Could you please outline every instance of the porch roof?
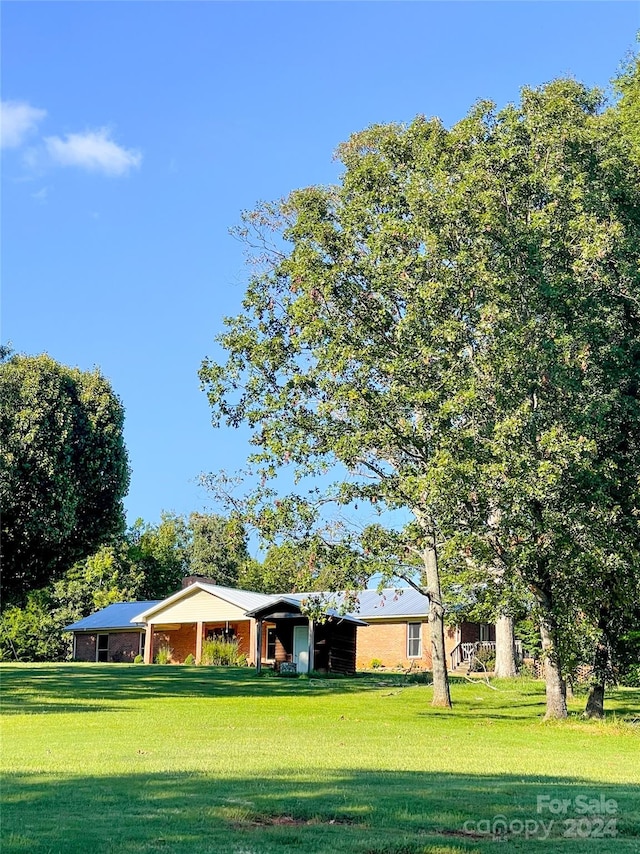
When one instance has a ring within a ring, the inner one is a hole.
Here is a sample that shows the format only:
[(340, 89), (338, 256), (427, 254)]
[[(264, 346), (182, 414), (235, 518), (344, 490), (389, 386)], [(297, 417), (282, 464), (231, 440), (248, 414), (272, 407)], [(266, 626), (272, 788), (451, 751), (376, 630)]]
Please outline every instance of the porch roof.
[[(272, 616), (275, 618), (279, 614), (279, 610), (284, 606), (287, 610), (295, 609), (295, 613), (289, 613), (285, 612), (280, 614), (280, 618), (292, 618), (300, 615), (304, 616), (301, 611), (304, 600), (310, 598), (310, 594), (295, 594), (297, 595), (277, 596), (271, 597), (271, 602), (262, 605), (247, 612), (247, 616), (254, 617), (258, 619), (268, 618)], [(324, 613), (328, 616), (338, 621), (342, 620), (356, 625), (365, 626), (368, 624), (352, 614), (347, 613), (343, 614), (338, 610), (334, 608), (324, 608)]]

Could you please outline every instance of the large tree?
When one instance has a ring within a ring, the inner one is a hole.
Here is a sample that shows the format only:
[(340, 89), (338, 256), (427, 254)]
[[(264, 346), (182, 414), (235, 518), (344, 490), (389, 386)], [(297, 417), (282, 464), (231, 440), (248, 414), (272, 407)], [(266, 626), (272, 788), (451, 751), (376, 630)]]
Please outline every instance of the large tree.
[(189, 516), (188, 525), (191, 537), (189, 554), (190, 558), (190, 570), (193, 574), (211, 577), (220, 585), (234, 587), (238, 586), (238, 577), (249, 560), (247, 535), (244, 525), (235, 514), (228, 517), (215, 514), (206, 514), (195, 512)]
[[(246, 216), (243, 237), (259, 249), (261, 267), (250, 281), (243, 308), (219, 340), (230, 355), (225, 365), (206, 360), (200, 371), (217, 419), (254, 428), (254, 460), (266, 480), (290, 462), (301, 476), (318, 476), (330, 469), (348, 474), (324, 495), (345, 504), (369, 501), (386, 510), (407, 509), (414, 519), (402, 532), (379, 528), (367, 540), (401, 560), (418, 561), (430, 607), (435, 704), (449, 705), (443, 637), (443, 606), (438, 563), (443, 542), (483, 543), (491, 572), (500, 563), (506, 582), (517, 574), (536, 596), (546, 663), (548, 716), (566, 716), (563, 655), (574, 614), (603, 569), (588, 560), (590, 519), (602, 525), (615, 504), (616, 470), (626, 452), (611, 440), (637, 409), (638, 332), (638, 172), (618, 138), (616, 115), (603, 113), (601, 96), (573, 81), (560, 80), (536, 90), (524, 89), (521, 102), (497, 112), (492, 104), (482, 102), (449, 131), (438, 121), (419, 118), (408, 126), (375, 126), (354, 136), (338, 150), (345, 169), (338, 187), (304, 189)], [(279, 503), (290, 519), (293, 507), (309, 511), (309, 502), (293, 497)], [(637, 493), (629, 495), (626, 516), (637, 506)]]
[(0, 504), (2, 516), (2, 589), (4, 602), (23, 598), (29, 590), (43, 586), (122, 531), (124, 526), (123, 499), (129, 484), (128, 460), (123, 438), (124, 411), (121, 403), (99, 370), (85, 372), (59, 364), (47, 355), (33, 357), (14, 355), (0, 363)]

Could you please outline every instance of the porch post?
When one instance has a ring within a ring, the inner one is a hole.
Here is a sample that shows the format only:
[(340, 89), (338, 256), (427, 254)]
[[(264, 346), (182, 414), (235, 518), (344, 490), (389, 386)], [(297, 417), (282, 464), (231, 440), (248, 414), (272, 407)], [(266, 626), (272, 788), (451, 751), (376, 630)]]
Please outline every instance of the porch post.
[(308, 668), (309, 672), (313, 670), (315, 666), (314, 655), (315, 648), (314, 635), (314, 622), (311, 618), (309, 621), (309, 627), (308, 636), (309, 640), (308, 659)]
[(261, 619), (256, 619), (256, 670), (257, 674), (261, 674), (262, 652), (262, 633), (263, 623)]
[(201, 663), (203, 643), (204, 627), (204, 622), (197, 622), (196, 629), (196, 643), (195, 660), (197, 665)]
[(145, 631), (145, 641), (144, 664), (151, 664), (153, 661), (153, 626), (151, 623), (147, 623)]

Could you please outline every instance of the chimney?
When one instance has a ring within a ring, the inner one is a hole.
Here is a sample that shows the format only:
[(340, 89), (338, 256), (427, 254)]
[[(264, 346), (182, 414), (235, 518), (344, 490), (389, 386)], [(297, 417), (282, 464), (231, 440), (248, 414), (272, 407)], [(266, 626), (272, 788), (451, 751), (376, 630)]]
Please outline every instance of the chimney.
[(200, 582), (215, 585), (217, 581), (213, 578), (200, 575), (190, 575), (182, 578), (182, 589), (186, 588), (192, 585), (197, 582)]

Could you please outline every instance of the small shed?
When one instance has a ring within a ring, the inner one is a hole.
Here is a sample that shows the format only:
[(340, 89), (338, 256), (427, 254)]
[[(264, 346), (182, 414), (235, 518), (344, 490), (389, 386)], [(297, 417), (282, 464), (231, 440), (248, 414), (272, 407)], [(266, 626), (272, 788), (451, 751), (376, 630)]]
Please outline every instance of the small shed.
[(271, 627), (273, 639), (273, 659), (276, 670), (285, 664), (295, 665), (296, 673), (306, 673), (312, 670), (346, 674), (354, 673), (356, 669), (356, 634), (358, 626), (368, 625), (350, 614), (342, 614), (332, 609), (326, 610), (321, 621), (312, 619), (303, 612), (305, 600), (297, 597), (283, 596), (246, 613), (257, 622), (255, 657), (257, 672), (260, 672), (264, 656), (262, 648), (265, 624)]

